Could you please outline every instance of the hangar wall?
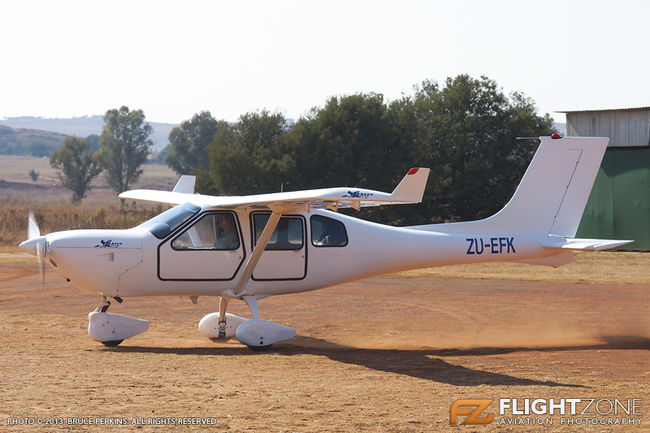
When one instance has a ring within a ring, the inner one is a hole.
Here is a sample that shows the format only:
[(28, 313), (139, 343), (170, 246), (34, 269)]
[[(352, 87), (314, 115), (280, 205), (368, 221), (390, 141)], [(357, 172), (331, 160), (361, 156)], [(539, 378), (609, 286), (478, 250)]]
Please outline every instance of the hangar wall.
[(611, 148), (607, 150), (600, 168), (584, 213), (576, 236), (585, 238), (626, 239), (635, 239), (634, 243), (618, 248), (622, 250), (633, 250), (650, 251), (650, 148)]
[(650, 145), (650, 108), (646, 107), (631, 109), (608, 110), (592, 111), (567, 112), (567, 135), (574, 136), (610, 137), (609, 147), (642, 147)]
[(593, 136), (610, 137), (609, 144), (578, 230), (577, 236), (587, 238), (634, 239), (634, 243), (623, 246), (619, 249), (650, 251), (650, 107), (596, 110), (566, 111), (567, 136)]

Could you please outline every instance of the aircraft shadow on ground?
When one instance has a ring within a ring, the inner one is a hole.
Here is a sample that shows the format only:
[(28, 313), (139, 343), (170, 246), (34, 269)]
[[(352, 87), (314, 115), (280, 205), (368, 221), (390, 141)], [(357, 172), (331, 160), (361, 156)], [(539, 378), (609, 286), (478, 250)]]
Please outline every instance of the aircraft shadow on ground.
[(549, 381), (542, 381), (481, 370), (453, 364), (442, 359), (446, 357), (468, 357), (498, 355), (520, 352), (554, 352), (584, 350), (650, 350), (650, 338), (631, 336), (604, 336), (602, 344), (575, 346), (547, 347), (489, 347), (466, 349), (433, 349), (411, 350), (389, 349), (362, 349), (347, 347), (312, 337), (300, 336), (288, 343), (278, 345), (265, 352), (256, 352), (242, 346), (205, 348), (183, 348), (124, 346), (103, 349), (107, 351), (164, 354), (224, 356), (264, 356), (269, 353), (290, 356), (301, 354), (309, 354), (326, 357), (334, 361), (366, 367), (373, 370), (399, 374), (421, 379), (458, 386), (476, 386), (481, 385), (510, 386), (586, 387), (582, 385)]

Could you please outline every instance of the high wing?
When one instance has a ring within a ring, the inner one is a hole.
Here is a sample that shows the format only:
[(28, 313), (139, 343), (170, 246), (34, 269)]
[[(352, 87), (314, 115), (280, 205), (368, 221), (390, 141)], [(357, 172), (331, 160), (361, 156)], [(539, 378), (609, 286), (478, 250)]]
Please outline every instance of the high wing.
[(217, 196), (203, 195), (191, 193), (194, 183), (194, 176), (182, 175), (173, 191), (166, 191), (139, 189), (123, 192), (118, 196), (122, 199), (126, 199), (175, 205), (190, 202), (201, 206), (208, 205), (213, 208), (227, 208), (232, 209), (242, 207), (277, 209), (284, 209), (303, 208), (307, 210), (314, 208), (328, 208), (334, 210), (345, 208), (354, 208), (358, 210), (362, 207), (378, 206), (382, 205), (419, 203), (422, 199), (429, 173), (429, 168), (412, 168), (404, 177), (397, 187), (390, 193), (360, 188), (341, 187), (241, 196)]

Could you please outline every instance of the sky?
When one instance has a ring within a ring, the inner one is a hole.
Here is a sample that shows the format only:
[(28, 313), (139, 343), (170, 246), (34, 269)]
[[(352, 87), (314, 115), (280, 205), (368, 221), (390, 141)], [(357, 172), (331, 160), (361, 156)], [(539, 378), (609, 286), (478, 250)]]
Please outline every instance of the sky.
[(650, 106), (650, 33), (648, 29), (650, 2), (618, 0), (478, 1), (355, 1), (351, 0), (305, 1), (170, 1), (120, 0), (92, 1), (10, 0), (0, 2), (0, 117), (35, 116), (64, 118), (100, 114), (123, 105), (143, 110), (148, 121), (178, 123), (205, 109), (216, 118), (233, 121), (246, 112), (266, 109), (296, 119), (325, 104), (330, 97), (365, 92), (382, 93), (388, 102), (413, 93), (413, 87), (427, 79), (443, 83), (446, 78), (466, 73), (477, 78), (484, 75), (496, 81), (505, 93), (520, 91), (535, 101), (541, 113), (549, 113), (557, 121), (564, 122), (564, 116), (553, 111)]

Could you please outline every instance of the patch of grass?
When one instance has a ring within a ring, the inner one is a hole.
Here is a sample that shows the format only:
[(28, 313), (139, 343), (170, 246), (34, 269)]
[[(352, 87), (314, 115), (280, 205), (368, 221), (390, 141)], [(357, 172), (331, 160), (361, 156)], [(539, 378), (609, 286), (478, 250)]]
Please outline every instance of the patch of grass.
[(401, 277), (412, 277), (433, 276), (445, 278), (500, 279), (539, 281), (550, 281), (570, 283), (618, 284), (650, 284), (650, 254), (633, 252), (586, 252), (576, 251), (576, 262), (557, 268), (552, 268), (544, 266), (505, 262), (498, 262), (464, 265), (457, 265), (408, 271), (396, 274)]

